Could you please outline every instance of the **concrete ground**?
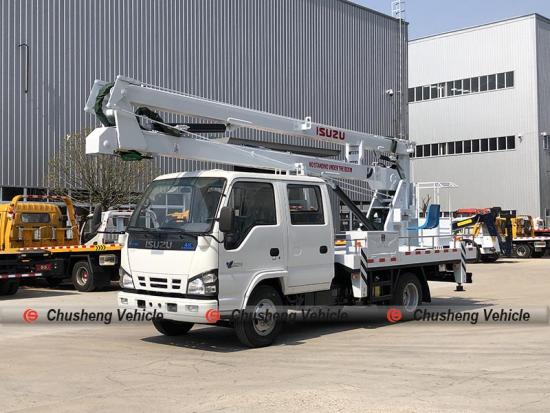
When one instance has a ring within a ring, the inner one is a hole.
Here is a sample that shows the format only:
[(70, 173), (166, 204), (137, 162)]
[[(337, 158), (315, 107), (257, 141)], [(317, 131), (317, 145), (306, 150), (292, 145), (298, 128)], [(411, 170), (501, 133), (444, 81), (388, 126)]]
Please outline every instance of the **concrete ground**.
[[(6, 324), (0, 327), (0, 411), (49, 411), (53, 412), (140, 411), (206, 412), (215, 411), (243, 412), (282, 411), (432, 412), (447, 411), (550, 411), (550, 329), (548, 324), (517, 325), (481, 324), (435, 324), (407, 322), (394, 324), (296, 324), (287, 328), (275, 346), (259, 349), (243, 349), (231, 329), (212, 327), (196, 327), (186, 336), (173, 339), (160, 336), (149, 323), (129, 325), (74, 325)], [(476, 306), (547, 306), (550, 302), (550, 259), (533, 260), (505, 260), (492, 264), (476, 264), (469, 267), (474, 273), (474, 284), (466, 286), (467, 292), (455, 293), (453, 284), (431, 284), (435, 305), (472, 304)], [(56, 290), (29, 288), (0, 303), (0, 310), (22, 312), (28, 308), (52, 305), (63, 306), (114, 305), (116, 291), (83, 294), (67, 289)]]

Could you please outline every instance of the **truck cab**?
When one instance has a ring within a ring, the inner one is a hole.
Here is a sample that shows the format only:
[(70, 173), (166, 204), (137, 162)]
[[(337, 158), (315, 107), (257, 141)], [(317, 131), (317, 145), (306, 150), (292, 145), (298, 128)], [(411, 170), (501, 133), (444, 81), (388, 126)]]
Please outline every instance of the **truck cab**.
[[(334, 275), (334, 231), (326, 182), (318, 178), (284, 175), (215, 171), (183, 173), (160, 177), (152, 183), (137, 206), (127, 229), (128, 237), (122, 251), (121, 266), (123, 290), (119, 299), (121, 304), (138, 308), (154, 308), (164, 313), (164, 318), (192, 323), (206, 323), (208, 310), (218, 311), (223, 315), (229, 315), (235, 310), (244, 308), (252, 292), (260, 283), (275, 284), (284, 296), (329, 289)], [(229, 220), (216, 219), (219, 214), (229, 216)], [(230, 225), (222, 232), (219, 225)]]
[(94, 214), (89, 214), (82, 226), (80, 233), (81, 244), (86, 244), (84, 245), (123, 243), (125, 231), (132, 214), (132, 210), (126, 209), (111, 209), (102, 212), (98, 228), (96, 230), (94, 222)]

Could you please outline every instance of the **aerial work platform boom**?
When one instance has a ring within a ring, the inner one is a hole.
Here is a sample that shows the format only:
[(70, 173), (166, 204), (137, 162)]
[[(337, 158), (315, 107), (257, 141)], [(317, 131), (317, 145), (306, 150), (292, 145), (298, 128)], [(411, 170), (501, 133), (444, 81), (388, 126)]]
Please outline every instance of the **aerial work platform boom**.
[[(136, 157), (158, 155), (258, 168), (270, 169), (316, 176), (330, 176), (343, 179), (369, 180), (373, 189), (395, 190), (400, 179), (408, 179), (410, 172), (410, 155), (413, 151), (413, 144), (408, 141), (332, 127), (312, 122), (310, 118), (301, 120), (250, 109), (146, 85), (135, 80), (119, 76), (114, 84), (96, 80), (85, 108), (88, 112), (98, 114), (105, 127), (96, 129), (87, 139), (87, 153), (102, 153)], [(230, 132), (239, 128), (245, 128), (306, 138), (346, 146), (347, 161), (342, 161), (225, 144), (213, 139), (206, 139), (199, 134), (208, 134)], [(191, 124), (170, 125), (162, 121), (160, 117), (150, 116), (153, 109), (181, 116), (189, 116), (219, 123)], [(363, 150), (371, 150), (394, 164), (393, 168), (362, 165)], [(151, 130), (145, 130), (139, 118), (153, 122)], [(102, 108), (103, 100), (110, 91), (110, 96), (106, 105)], [(108, 129), (116, 124), (116, 129)]]

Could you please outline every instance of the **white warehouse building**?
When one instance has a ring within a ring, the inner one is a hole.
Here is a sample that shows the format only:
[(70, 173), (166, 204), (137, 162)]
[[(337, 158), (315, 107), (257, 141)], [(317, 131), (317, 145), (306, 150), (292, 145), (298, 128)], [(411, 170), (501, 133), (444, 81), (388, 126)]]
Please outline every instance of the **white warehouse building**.
[(409, 41), (409, 93), (410, 138), (417, 143), (413, 172), (415, 181), (445, 181), (457, 183), (459, 187), (451, 192), (452, 206), (442, 204), (442, 208), (477, 208), (499, 206), (504, 209), (543, 218), (550, 223), (550, 20), (537, 14), (526, 16)]

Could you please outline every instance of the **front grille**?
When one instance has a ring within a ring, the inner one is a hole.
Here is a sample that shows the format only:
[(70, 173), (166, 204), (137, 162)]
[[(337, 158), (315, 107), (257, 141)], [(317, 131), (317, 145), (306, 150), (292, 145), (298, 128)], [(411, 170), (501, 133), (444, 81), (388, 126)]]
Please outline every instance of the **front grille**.
[(167, 289), (177, 290), (181, 290), (181, 279), (173, 279), (162, 277), (158, 277), (138, 276), (138, 280), (140, 287), (146, 288)]

